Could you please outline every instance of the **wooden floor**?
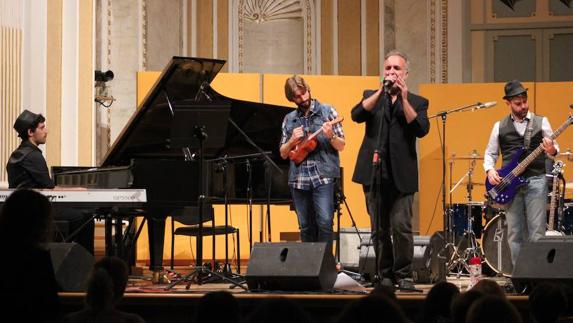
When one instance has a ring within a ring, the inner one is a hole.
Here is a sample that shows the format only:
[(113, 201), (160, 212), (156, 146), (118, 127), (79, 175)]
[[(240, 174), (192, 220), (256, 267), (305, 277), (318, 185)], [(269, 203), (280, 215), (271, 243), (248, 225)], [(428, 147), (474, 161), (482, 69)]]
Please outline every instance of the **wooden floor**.
[[(121, 305), (123, 310), (140, 314), (148, 322), (191, 322), (195, 308), (199, 299), (208, 292), (224, 290), (234, 294), (239, 304), (243, 315), (248, 315), (262, 300), (278, 298), (288, 298), (293, 300), (310, 313), (316, 322), (331, 322), (348, 303), (369, 293), (372, 289), (367, 287), (361, 292), (337, 290), (330, 292), (253, 292), (244, 290), (227, 283), (207, 283), (199, 285), (195, 283), (189, 285), (184, 281), (168, 289), (168, 283), (153, 284), (149, 272), (142, 276), (132, 277)], [(433, 285), (425, 284), (417, 284), (416, 288), (420, 290), (419, 292), (396, 291), (397, 298), (402, 308), (412, 320), (421, 313), (423, 304), (428, 292)], [(83, 305), (84, 293), (60, 293), (65, 312), (70, 312), (80, 309)], [(527, 296), (508, 294), (508, 298), (518, 309), (526, 320), (523, 322), (528, 322)], [(461, 291), (465, 291), (468, 284), (469, 278), (452, 276), (447, 280), (459, 287)], [(189, 272), (189, 268), (175, 268), (184, 276)], [(505, 278), (494, 278), (502, 287), (506, 282)], [(168, 275), (175, 282), (179, 276)]]

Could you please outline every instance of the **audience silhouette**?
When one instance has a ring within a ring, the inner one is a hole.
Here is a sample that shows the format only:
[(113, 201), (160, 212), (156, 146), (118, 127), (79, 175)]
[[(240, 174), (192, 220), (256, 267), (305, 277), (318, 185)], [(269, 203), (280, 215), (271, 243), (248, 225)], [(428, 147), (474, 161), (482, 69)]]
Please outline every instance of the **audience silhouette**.
[(301, 323), (310, 323), (312, 321), (308, 313), (292, 300), (287, 298), (277, 298), (263, 301), (260, 305), (258, 305), (247, 319), (246, 322), (259, 323), (290, 323), (294, 322)]
[(224, 291), (217, 291), (205, 294), (200, 300), (197, 309), (195, 322), (211, 322), (238, 323), (240, 320), (240, 314), (238, 302), (231, 293)]
[(540, 323), (553, 323), (558, 321), (560, 317), (566, 313), (568, 305), (568, 301), (567, 296), (562, 286), (552, 283), (541, 283), (536, 285), (529, 296), (529, 304), (530, 312), (533, 322)]
[(472, 304), (479, 299), (486, 295), (481, 291), (472, 289), (466, 292), (457, 295), (452, 302), (451, 309), (451, 315), (453, 323), (465, 323), (466, 321), (468, 311)]
[(471, 289), (473, 290), (477, 290), (482, 292), (486, 295), (491, 296), (495, 296), (506, 299), (506, 294), (503, 288), (495, 281), (491, 279), (482, 279)]
[(505, 299), (498, 296), (494, 296), (486, 295), (473, 303), (470, 307), (467, 316), (466, 323), (482, 323), (487, 322), (510, 323), (521, 323), (522, 319), (514, 306)]
[(63, 322), (75, 323), (86, 322), (112, 322), (139, 323), (144, 321), (139, 315), (120, 311), (116, 307), (122, 298), (128, 281), (128, 268), (125, 262), (119, 258), (115, 257), (105, 257), (95, 263), (91, 276), (89, 280), (84, 309), (67, 315)]
[(336, 322), (341, 323), (365, 322), (372, 323), (382, 322), (387, 323), (403, 323), (410, 322), (398, 304), (393, 300), (385, 296), (380, 294), (363, 297), (348, 304), (343, 310)]
[(457, 286), (451, 283), (443, 281), (436, 284), (430, 289), (424, 303), (424, 307), (422, 313), (422, 318), (420, 322), (430, 323), (437, 322), (451, 322), (451, 307), (452, 301), (460, 292)]
[[(0, 295), (2, 299), (0, 310), (2, 317), (11, 317), (23, 322), (57, 322), (60, 318), (60, 306), (58, 296), (58, 288), (49, 252), (45, 245), (50, 236), (50, 229), (52, 225), (52, 214), (51, 205), (48, 199), (38, 192), (23, 189), (15, 191), (7, 198), (0, 212), (0, 252), (5, 262), (0, 267)], [(8, 265), (8, 261), (16, 266)]]

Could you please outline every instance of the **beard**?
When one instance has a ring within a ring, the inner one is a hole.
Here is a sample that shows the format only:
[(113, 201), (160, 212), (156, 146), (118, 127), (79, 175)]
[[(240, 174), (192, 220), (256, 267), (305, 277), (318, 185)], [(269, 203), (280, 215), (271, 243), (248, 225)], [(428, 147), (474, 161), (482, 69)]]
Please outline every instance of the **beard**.
[(394, 96), (398, 94), (399, 92), (400, 94), (400, 88), (395, 84), (388, 90), (388, 94), (391, 94), (389, 95)]
[(309, 97), (309, 99), (303, 102), (302, 102), (298, 105), (297, 105), (301, 110), (305, 111), (309, 109), (311, 104), (311, 100)]

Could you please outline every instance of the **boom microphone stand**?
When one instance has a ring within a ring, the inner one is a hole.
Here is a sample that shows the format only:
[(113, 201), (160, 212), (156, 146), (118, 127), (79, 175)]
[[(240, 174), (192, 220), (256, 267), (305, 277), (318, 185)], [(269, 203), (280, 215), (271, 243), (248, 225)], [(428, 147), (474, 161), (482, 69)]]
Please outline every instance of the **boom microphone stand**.
[[(443, 219), (446, 244), (444, 245), (443, 250), (453, 249), (453, 253), (456, 253), (455, 239), (453, 233), (453, 229), (451, 221), (451, 212), (448, 210), (446, 202), (446, 128), (447, 115), (456, 112), (473, 111), (477, 109), (488, 108), (494, 106), (497, 102), (489, 102), (484, 104), (477, 101), (477, 103), (453, 109), (441, 111), (428, 117), (428, 119), (440, 117), (442, 121), (441, 154), (442, 152), (442, 181), (441, 186), (443, 214)], [(447, 266), (448, 268), (451, 264), (450, 262)]]

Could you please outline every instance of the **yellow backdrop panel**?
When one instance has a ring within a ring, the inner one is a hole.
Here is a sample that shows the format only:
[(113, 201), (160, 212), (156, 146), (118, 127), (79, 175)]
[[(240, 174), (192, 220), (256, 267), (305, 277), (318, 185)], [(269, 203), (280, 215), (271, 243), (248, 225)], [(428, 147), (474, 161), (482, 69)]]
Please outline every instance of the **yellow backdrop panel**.
[[(448, 191), (461, 179), (462, 183), (451, 194), (451, 202), (456, 203), (468, 203), (467, 181), (470, 170), (474, 185), (471, 196), (473, 202), (484, 202), (484, 188), (483, 155), (493, 123), (508, 114), (509, 110), (503, 100), (503, 83), (489, 84), (435, 84), (421, 85), (419, 92), (430, 100), (429, 115), (479, 102), (498, 101), (496, 107), (468, 112), (451, 112), (446, 119), (446, 186)], [(311, 87), (312, 96), (322, 102), (332, 104), (345, 119), (343, 124), (347, 143), (345, 149), (341, 154), (341, 162), (344, 169), (344, 187), (348, 205), (358, 227), (370, 227), (361, 186), (351, 182), (352, 173), (364, 131), (363, 126), (352, 122), (350, 116), (351, 109), (361, 98), (363, 90), (378, 87), (378, 77), (328, 76), (310, 76), (304, 76)], [(442, 179), (441, 139), (443, 135), (442, 118), (432, 118), (430, 132), (426, 137), (419, 141), (420, 169), (420, 220), (419, 227), (421, 235), (429, 235), (443, 228), (443, 215), (440, 190)], [(284, 98), (284, 82), (288, 75), (230, 74), (220, 73), (214, 81), (212, 86), (217, 92), (232, 98), (278, 105), (295, 106)], [(529, 88), (530, 106), (533, 112), (547, 116), (555, 129), (565, 120), (570, 110), (567, 106), (573, 102), (572, 83), (523, 83)], [(298, 232), (298, 226), (295, 213), (286, 206), (271, 206), (272, 241), (279, 241), (280, 232)], [(241, 230), (241, 255), (243, 259), (249, 259), (248, 210), (246, 206), (231, 206), (230, 223)], [(259, 242), (259, 232), (264, 232), (264, 242), (269, 238), (264, 217), (267, 209), (256, 205), (253, 209), (253, 242)], [(196, 252), (194, 240), (180, 237), (176, 241), (176, 259), (188, 262)], [(161, 73), (154, 72), (138, 73), (138, 105)], [(147, 230), (143, 230), (143, 234), (138, 243), (138, 260), (148, 260)], [(566, 131), (558, 140), (562, 151), (572, 147), (573, 131)], [(217, 242), (216, 259), (224, 259), (224, 237), (218, 237)], [(342, 206), (341, 227), (349, 227), (351, 222), (347, 209)], [(211, 259), (211, 239), (205, 238), (204, 259)], [(169, 259), (170, 224), (166, 228), (165, 260)], [(224, 220), (222, 206), (216, 206), (216, 224), (223, 224)], [(459, 158), (470, 155), (475, 151), (480, 155), (475, 161)], [(230, 239), (230, 255), (235, 256), (234, 240)], [(449, 204), (450, 198), (449, 192), (446, 197)]]
[[(320, 102), (327, 103), (335, 107), (340, 116), (344, 117), (343, 126), (346, 142), (346, 146), (341, 155), (341, 165), (344, 170), (344, 191), (350, 211), (355, 220), (358, 227), (368, 228), (370, 223), (366, 210), (362, 187), (351, 181), (358, 151), (364, 132), (364, 125), (352, 122), (350, 113), (353, 106), (361, 100), (364, 89), (376, 88), (379, 83), (379, 77), (335, 76), (326, 76), (302, 75), (311, 89), (311, 95)], [(263, 94), (265, 103), (295, 107), (296, 106), (285, 98), (284, 89), (285, 80), (291, 75), (274, 75), (264, 75)], [(285, 207), (273, 212), (272, 223), (272, 236), (277, 237), (280, 232), (291, 231), (298, 231), (298, 225), (296, 214)], [(352, 223), (347, 208), (342, 204), (341, 227), (350, 227)]]
[[(311, 94), (322, 102), (332, 104), (345, 119), (343, 124), (347, 142), (346, 148), (341, 155), (342, 166), (346, 169), (344, 185), (348, 205), (359, 227), (369, 227), (369, 221), (365, 209), (364, 197), (360, 186), (351, 182), (351, 178), (358, 150), (363, 134), (363, 125), (352, 123), (349, 110), (361, 99), (363, 90), (367, 88), (375, 88), (378, 84), (378, 77), (316, 76), (305, 76), (312, 89)], [(284, 98), (284, 82), (288, 75), (230, 74), (220, 73), (213, 82), (212, 87), (222, 95), (237, 99), (289, 106), (294, 106)], [(280, 232), (298, 232), (298, 225), (295, 213), (286, 206), (271, 206), (271, 222), (272, 226), (271, 237), (272, 241), (279, 241)], [(230, 223), (241, 230), (241, 258), (248, 259), (249, 254), (249, 235), (248, 210), (246, 206), (231, 206), (230, 211)], [(253, 242), (259, 242), (259, 232), (264, 231), (264, 241), (268, 241), (268, 236), (266, 220), (262, 215), (266, 213), (266, 207), (253, 206)], [(194, 239), (180, 237), (176, 239), (175, 259), (188, 262), (196, 252)], [(156, 72), (140, 72), (138, 76), (138, 90), (137, 99), (139, 105), (160, 74)], [(148, 245), (146, 229), (145, 227), (138, 242), (138, 261), (148, 260)], [(171, 227), (168, 220), (166, 228), (164, 258), (169, 260)], [(216, 259), (224, 259), (224, 237), (218, 237), (216, 241)], [(343, 205), (341, 219), (341, 227), (347, 227), (352, 224), (347, 210)], [(224, 207), (215, 206), (216, 223), (220, 225), (224, 224)], [(210, 238), (205, 238), (204, 247), (204, 259), (210, 259), (212, 250)], [(229, 239), (230, 256), (235, 257), (234, 240)]]

